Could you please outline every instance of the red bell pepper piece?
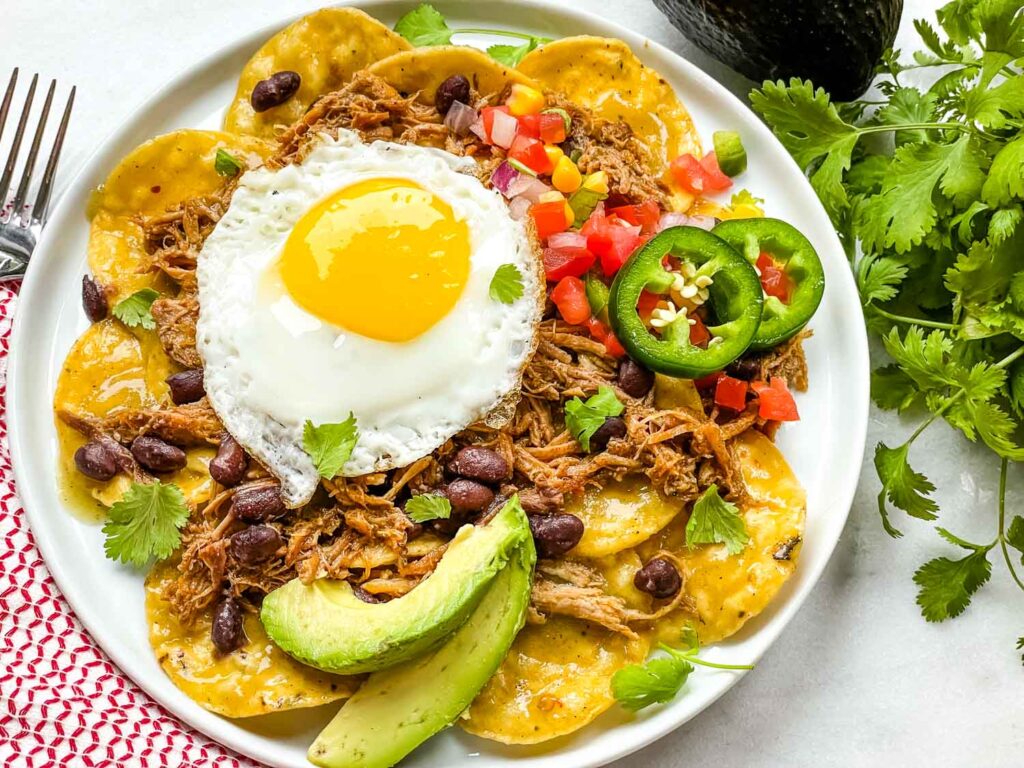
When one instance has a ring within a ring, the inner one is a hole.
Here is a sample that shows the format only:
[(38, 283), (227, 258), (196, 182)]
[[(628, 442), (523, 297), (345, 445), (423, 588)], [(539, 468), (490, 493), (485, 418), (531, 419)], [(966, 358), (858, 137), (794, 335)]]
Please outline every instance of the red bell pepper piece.
[(565, 321), (576, 326), (585, 322), (592, 316), (589, 303), (586, 297), (585, 285), (578, 277), (568, 276), (562, 278), (551, 292), (551, 298)]
[(736, 411), (743, 411), (746, 405), (746, 396), (748, 389), (747, 382), (723, 374), (718, 380), (715, 389), (714, 402), (718, 405)]
[(696, 346), (704, 346), (711, 340), (711, 335), (707, 328), (699, 316), (694, 314), (689, 317), (696, 322), (691, 325), (689, 335), (690, 343)]
[(759, 398), (759, 416), (764, 419), (775, 421), (796, 421), (800, 419), (795, 401), (784, 379), (780, 377), (771, 377), (769, 385), (762, 382), (752, 382), (751, 387), (757, 394)]
[(567, 230), (567, 225), (564, 201), (549, 201), (551, 202), (537, 203), (530, 207), (529, 212), (534, 221), (539, 239), (544, 240), (553, 234)]

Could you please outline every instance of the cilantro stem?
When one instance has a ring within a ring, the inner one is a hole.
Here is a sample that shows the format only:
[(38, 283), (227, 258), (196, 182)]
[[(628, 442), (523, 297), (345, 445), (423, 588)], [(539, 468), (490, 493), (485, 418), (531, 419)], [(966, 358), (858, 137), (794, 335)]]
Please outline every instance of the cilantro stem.
[(861, 127), (857, 129), (861, 135), (908, 130), (954, 130), (965, 133), (972, 133), (973, 129), (968, 126), (959, 123), (945, 122), (933, 122), (931, 123), (918, 123), (894, 125), (882, 125)]
[(1010, 365), (1024, 354), (1024, 345), (1023, 345), (993, 365), (996, 368), (1004, 368)]
[(946, 330), (957, 330), (959, 326), (954, 324), (908, 317), (890, 313), (876, 305), (872, 305), (872, 309), (882, 316), (892, 321), (907, 324), (911, 324), (935, 329)]
[(998, 503), (998, 539), (1005, 563), (1013, 579), (1021, 590), (1024, 591), (1024, 584), (1016, 571), (1008, 550), (1005, 534), (1005, 500), (1008, 460), (1004, 457), (1001, 462)]
[(537, 37), (526, 33), (509, 30), (486, 29), (472, 28), (461, 28), (452, 30), (452, 34), (478, 34), (498, 36), (503, 36), (526, 40), (534, 39), (541, 43), (551, 42), (551, 38)]
[(727, 670), (750, 670), (755, 667), (752, 665), (733, 665), (710, 662), (699, 658), (692, 652), (684, 652), (674, 648), (664, 643), (659, 643), (659, 648), (676, 658), (695, 664), (711, 668)]

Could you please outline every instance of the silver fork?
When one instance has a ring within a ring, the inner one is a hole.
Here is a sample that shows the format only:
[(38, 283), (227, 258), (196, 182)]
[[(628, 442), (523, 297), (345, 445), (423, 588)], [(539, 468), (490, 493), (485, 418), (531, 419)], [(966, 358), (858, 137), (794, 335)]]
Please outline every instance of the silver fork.
[[(34, 202), (30, 207), (26, 206), (30, 184), (49, 115), (56, 87), (56, 80), (51, 81), (21, 175), (16, 188), (13, 181), (22, 142), (29, 119), (39, 77), (37, 73), (32, 79), (21, 115), (17, 125), (6, 163), (0, 176), (0, 282), (23, 276), (46, 221), (55, 175), (77, 88), (72, 87), (56, 134)], [(15, 67), (0, 106), (0, 136), (1, 140), (17, 83), (19, 70)]]

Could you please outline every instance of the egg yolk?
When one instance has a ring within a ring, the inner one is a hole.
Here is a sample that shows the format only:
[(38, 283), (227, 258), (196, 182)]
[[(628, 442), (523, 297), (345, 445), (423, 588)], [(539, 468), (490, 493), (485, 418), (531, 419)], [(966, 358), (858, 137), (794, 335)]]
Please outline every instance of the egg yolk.
[(320, 202), (299, 220), (286, 242), (277, 267), (287, 291), (300, 306), (326, 322), (373, 339), (394, 342), (408, 341), (426, 332), (452, 309), (464, 288), (470, 272), (470, 237), (465, 221), (457, 219), (449, 205), (414, 182), (402, 179), (371, 179), (340, 189)]

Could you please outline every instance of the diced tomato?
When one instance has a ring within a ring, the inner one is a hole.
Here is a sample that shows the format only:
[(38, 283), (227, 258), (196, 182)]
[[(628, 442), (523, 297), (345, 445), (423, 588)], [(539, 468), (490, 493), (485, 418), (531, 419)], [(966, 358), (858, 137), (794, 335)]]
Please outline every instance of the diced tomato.
[(704, 192), (719, 192), (727, 190), (732, 186), (732, 182), (730, 178), (722, 172), (719, 166), (715, 152), (710, 152), (700, 162), (705, 174), (704, 187)]
[(589, 304), (586, 296), (584, 282), (577, 277), (569, 276), (562, 278), (551, 292), (551, 297), (563, 318), (570, 324), (578, 325), (586, 322), (591, 315)]
[(626, 351), (617, 338), (613, 333), (609, 332), (603, 341), (607, 352), (611, 357), (620, 358), (626, 355)]
[(711, 335), (707, 328), (699, 316), (695, 314), (690, 316), (696, 322), (690, 328), (690, 343), (697, 346), (704, 346), (711, 339)]
[(567, 276), (579, 277), (585, 274), (596, 261), (596, 256), (584, 247), (548, 247), (543, 250), (542, 258), (547, 280), (556, 282)]
[(565, 126), (565, 122), (562, 116), (556, 113), (538, 114), (539, 122), (539, 138), (546, 144), (560, 144), (566, 139)]
[(658, 302), (662, 300), (662, 296), (643, 289), (637, 302), (637, 311), (642, 320), (647, 321), (650, 317), (656, 307)]
[(537, 139), (517, 134), (508, 152), (508, 157), (517, 161), (539, 174), (549, 174), (553, 169), (552, 163), (545, 151), (543, 143)]
[(602, 221), (591, 218), (580, 232), (587, 235), (587, 248), (600, 259), (602, 270), (606, 276), (613, 276), (642, 242), (639, 232), (639, 227), (620, 224), (608, 219)]
[(550, 201), (552, 202), (536, 203), (529, 208), (529, 212), (534, 221), (539, 239), (544, 240), (553, 234), (567, 230), (568, 224), (566, 218), (565, 205), (564, 201)]
[(718, 405), (736, 411), (743, 411), (746, 405), (746, 396), (748, 389), (747, 382), (723, 374), (718, 380), (715, 389), (714, 402)]
[(752, 382), (751, 387), (757, 394), (759, 398), (759, 416), (767, 420), (778, 421), (796, 421), (800, 419), (795, 401), (784, 379), (780, 377), (771, 377), (769, 385), (763, 382)]
[(792, 292), (793, 284), (791, 279), (786, 273), (783, 268), (779, 267), (772, 257), (765, 252), (761, 252), (756, 263), (757, 268), (760, 272), (760, 280), (765, 294), (776, 297), (784, 303), (788, 303)]
[(493, 125), (495, 112), (502, 112), (506, 114), (510, 113), (509, 107), (504, 105), (499, 106), (488, 106), (481, 109), (481, 118), (486, 136), (489, 143)]
[(531, 114), (527, 115), (521, 115), (517, 117), (519, 124), (518, 135), (536, 139), (540, 139), (540, 121), (541, 115), (537, 114)]
[(652, 234), (656, 229), (661, 217), (661, 209), (654, 200), (638, 204), (619, 206), (611, 209), (607, 212), (609, 216), (613, 215), (633, 225), (640, 226), (642, 234)]
[(688, 153), (680, 156), (671, 162), (670, 169), (677, 183), (686, 190), (697, 195), (724, 191), (732, 186), (732, 181), (720, 169), (714, 152), (707, 154), (703, 160), (699, 160), (693, 155)]
[(716, 388), (718, 381), (725, 376), (724, 371), (719, 371), (694, 380), (694, 384), (697, 389), (702, 392), (709, 392)]
[(586, 324), (593, 338), (603, 343), (608, 354), (617, 358), (625, 355), (625, 350), (612, 331), (603, 323), (594, 316), (587, 320)]

